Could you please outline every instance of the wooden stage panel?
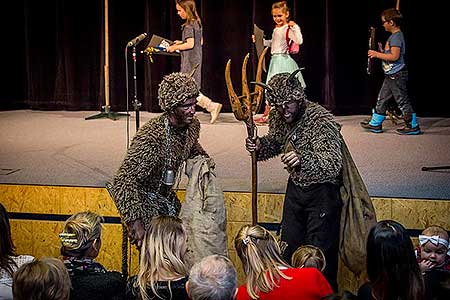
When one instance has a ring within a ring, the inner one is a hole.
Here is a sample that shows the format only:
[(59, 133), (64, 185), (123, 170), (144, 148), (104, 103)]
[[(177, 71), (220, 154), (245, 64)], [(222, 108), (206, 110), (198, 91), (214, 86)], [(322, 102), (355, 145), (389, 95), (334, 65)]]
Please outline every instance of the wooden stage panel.
[[(65, 219), (75, 212), (91, 210), (107, 218), (103, 231), (102, 246), (98, 259), (107, 269), (121, 271), (121, 253), (122, 229), (118, 212), (106, 189), (102, 188), (19, 185), (0, 184), (0, 193), (2, 197), (2, 203), (11, 215), (11, 219), (13, 239), (17, 247), (18, 254), (30, 254), (37, 257), (48, 256), (58, 257), (60, 245), (58, 235), (61, 231)], [(447, 215), (450, 210), (450, 201), (425, 199), (372, 198), (378, 220), (391, 219), (401, 222), (414, 236), (425, 227), (434, 224), (450, 229), (450, 220)], [(241, 265), (234, 249), (234, 238), (241, 226), (251, 223), (251, 193), (235, 192), (225, 192), (224, 197), (227, 213), (227, 225), (228, 245), (230, 256), (238, 271), (239, 282), (243, 282), (243, 274)], [(260, 193), (258, 197), (259, 223), (280, 223), (284, 194), (278, 194)], [(354, 292), (364, 278), (357, 278), (341, 264), (339, 272), (340, 287)], [(133, 248), (131, 255), (131, 269), (130, 274), (135, 274), (138, 267), (138, 252)], [(182, 200), (185, 191), (181, 190), (177, 193)], [(417, 239), (413, 237), (413, 242), (417, 244)]]

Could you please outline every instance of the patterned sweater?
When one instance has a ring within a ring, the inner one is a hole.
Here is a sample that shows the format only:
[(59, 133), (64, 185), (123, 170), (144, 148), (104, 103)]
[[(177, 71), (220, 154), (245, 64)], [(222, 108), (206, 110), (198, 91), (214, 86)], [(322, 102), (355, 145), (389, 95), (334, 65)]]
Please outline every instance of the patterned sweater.
[(306, 187), (312, 184), (330, 182), (335, 184), (339, 184), (339, 177), (342, 167), (342, 159), (340, 127), (331, 113), (321, 106), (315, 103), (306, 100), (300, 112), (301, 116), (295, 124), (287, 124), (275, 109), (271, 111), (269, 117), (269, 130), (266, 136), (261, 137), (261, 146), (257, 154), (258, 161), (264, 161), (284, 153), (294, 150), (301, 156), (300, 165), (292, 170), (288, 170), (293, 181), (297, 185), (301, 187)]
[(134, 137), (122, 164), (116, 173), (110, 192), (124, 221), (128, 222), (141, 219), (147, 226), (152, 217), (163, 214), (169, 214), (173, 215), (178, 213), (180, 205), (173, 192), (167, 198), (159, 194), (160, 182), (169, 157), (171, 162), (171, 169), (177, 172), (186, 159), (199, 155), (206, 155), (206, 153), (198, 142), (200, 129), (200, 124), (197, 118), (188, 126), (183, 128), (176, 128), (169, 125), (169, 148), (167, 149), (165, 124), (166, 113), (152, 119), (140, 128)]

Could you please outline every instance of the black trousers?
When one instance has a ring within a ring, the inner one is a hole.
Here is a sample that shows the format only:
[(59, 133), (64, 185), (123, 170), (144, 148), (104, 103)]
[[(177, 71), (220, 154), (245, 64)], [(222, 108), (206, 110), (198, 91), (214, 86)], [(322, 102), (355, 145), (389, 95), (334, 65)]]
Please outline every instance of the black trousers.
[(324, 271), (325, 276), (334, 290), (337, 292), (337, 281), (338, 259), (340, 218), (342, 203), (339, 190), (339, 186), (331, 183), (327, 183), (315, 184), (305, 188), (298, 187), (289, 177), (285, 198), (283, 212), (283, 217), (281, 227), (281, 240), (288, 244), (283, 254), (287, 262), (291, 262), (291, 256), (299, 246), (309, 244), (319, 247), (324, 252), (326, 260), (326, 267)]
[(388, 100), (393, 97), (397, 104), (403, 115), (410, 115), (415, 112), (412, 107), (407, 88), (408, 76), (408, 70), (405, 68), (400, 71), (394, 74), (385, 76), (382, 86), (378, 94), (375, 110), (376, 113), (384, 115), (386, 114)]

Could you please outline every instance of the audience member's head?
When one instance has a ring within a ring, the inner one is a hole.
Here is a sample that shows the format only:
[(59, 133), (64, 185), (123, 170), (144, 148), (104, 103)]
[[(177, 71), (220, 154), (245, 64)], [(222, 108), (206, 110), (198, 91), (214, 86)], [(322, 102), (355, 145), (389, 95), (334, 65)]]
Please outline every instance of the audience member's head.
[(219, 255), (212, 255), (204, 258), (193, 266), (190, 272), (188, 284), (186, 284), (186, 288), (192, 300), (230, 300), (234, 299), (237, 291), (237, 276), (236, 271), (231, 261), (227, 257)]
[(87, 212), (81, 212), (75, 214), (65, 221), (63, 232), (59, 235), (62, 244), (61, 253), (64, 256), (76, 257), (80, 258), (85, 257), (93, 258), (97, 257), (101, 247), (101, 235), (103, 218), (97, 214), (89, 211)]
[(171, 216), (159, 216), (152, 219), (148, 229), (145, 234), (143, 244), (141, 249), (140, 264), (140, 269), (138, 275), (138, 284), (141, 295), (143, 299), (147, 299), (148, 295), (146, 291), (146, 287), (150, 287), (155, 295), (158, 295), (156, 288), (157, 281), (169, 281), (173, 278), (178, 278), (189, 275), (184, 259), (187, 247), (186, 244), (186, 233), (182, 223), (181, 219)]
[[(247, 280), (247, 291), (250, 296), (255, 299), (258, 297), (258, 292), (271, 292), (277, 285), (277, 283), (281, 277), (286, 278), (288, 277), (282, 272), (279, 267), (291, 267), (282, 259), (280, 246), (273, 235), (269, 231), (258, 225), (252, 226), (246, 225), (241, 228), (236, 237), (234, 242), (237, 253), (242, 263)], [(262, 276), (266, 274), (268, 276)]]
[(386, 220), (380, 222), (372, 228), (368, 235), (367, 248), (367, 271), (373, 294), (375, 298), (379, 300), (402, 299), (416, 300), (423, 299), (424, 295), (424, 284), (414, 252), (413, 246), (411, 240), (403, 226), (397, 222), (390, 220)]
[(298, 268), (316, 268), (322, 272), (326, 266), (326, 262), (324, 254), (321, 249), (313, 245), (302, 245), (293, 253), (292, 258), (292, 266)]
[(15, 247), (12, 240), (11, 234), (11, 230), (9, 221), (8, 214), (4, 206), (0, 202), (0, 270), (2, 269), (6, 271), (12, 277), (14, 262), (11, 256), (15, 256)]
[(425, 229), (419, 237), (420, 251), (420, 259), (423, 261), (427, 261), (431, 264), (430, 267), (433, 268), (439, 268), (445, 264), (449, 249), (449, 237), (447, 231), (443, 228), (439, 226), (433, 225)]
[(63, 263), (59, 259), (47, 257), (47, 258), (37, 259), (20, 267), (14, 274), (13, 279), (13, 298), (16, 300), (65, 300), (69, 299), (71, 285), (69, 275), (67, 270)]

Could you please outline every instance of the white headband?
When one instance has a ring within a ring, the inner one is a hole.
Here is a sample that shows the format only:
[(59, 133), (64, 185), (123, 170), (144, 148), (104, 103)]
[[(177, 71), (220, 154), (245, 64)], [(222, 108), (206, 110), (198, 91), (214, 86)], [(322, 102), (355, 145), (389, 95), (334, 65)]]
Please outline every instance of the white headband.
[[(433, 236), (419, 235), (419, 242), (421, 246), (427, 243), (428, 241), (437, 246), (442, 245), (444, 245), (448, 250), (449, 246), (449, 241), (441, 238), (437, 235)], [(450, 249), (449, 252), (446, 253), (449, 255), (450, 255)]]

